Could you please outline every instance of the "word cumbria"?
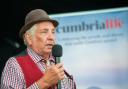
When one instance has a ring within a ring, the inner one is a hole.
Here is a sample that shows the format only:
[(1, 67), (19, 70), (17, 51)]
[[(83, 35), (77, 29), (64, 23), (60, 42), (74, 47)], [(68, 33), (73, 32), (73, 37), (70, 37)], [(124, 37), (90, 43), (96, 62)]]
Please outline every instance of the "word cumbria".
[(98, 30), (107, 30), (120, 29), (121, 28), (123, 24), (121, 20), (117, 19), (106, 19), (105, 21), (101, 22), (100, 22), (97, 20), (96, 19), (93, 23), (89, 23), (81, 22), (80, 24), (74, 25), (62, 26), (58, 27), (56, 31), (58, 32), (56, 33), (62, 33), (77, 32), (87, 31)]

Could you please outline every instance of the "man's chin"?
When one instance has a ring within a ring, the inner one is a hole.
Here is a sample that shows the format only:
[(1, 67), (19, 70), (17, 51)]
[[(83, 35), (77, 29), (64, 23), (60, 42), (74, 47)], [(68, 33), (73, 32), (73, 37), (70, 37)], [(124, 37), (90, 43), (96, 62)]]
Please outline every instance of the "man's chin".
[(52, 51), (52, 49), (47, 49), (46, 52), (50, 54)]

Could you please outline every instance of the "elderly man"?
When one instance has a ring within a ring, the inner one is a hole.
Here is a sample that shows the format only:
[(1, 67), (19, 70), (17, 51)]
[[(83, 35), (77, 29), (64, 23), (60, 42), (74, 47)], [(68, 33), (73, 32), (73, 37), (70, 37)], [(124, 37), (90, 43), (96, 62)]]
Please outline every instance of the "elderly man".
[(76, 89), (75, 83), (73, 80), (72, 76), (70, 75), (65, 71), (62, 63), (59, 63), (55, 64), (55, 60), (51, 53), (52, 49), (52, 48), (55, 44), (55, 30), (58, 25), (58, 22), (55, 20), (51, 19), (45, 11), (41, 9), (37, 9), (30, 11), (26, 16), (25, 20), (25, 24), (21, 29), (19, 34), (20, 36), (23, 40), (27, 47), (26, 50), (15, 56), (9, 58), (9, 59), (6, 63), (6, 64), (2, 73), (1, 82), (1, 89), (58, 89), (57, 85), (59, 80), (60, 82), (61, 80), (61, 89)]

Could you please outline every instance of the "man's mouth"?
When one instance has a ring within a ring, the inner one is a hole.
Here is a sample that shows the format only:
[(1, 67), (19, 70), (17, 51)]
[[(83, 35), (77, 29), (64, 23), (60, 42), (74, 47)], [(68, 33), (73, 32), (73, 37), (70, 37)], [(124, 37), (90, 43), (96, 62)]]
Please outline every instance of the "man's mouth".
[(48, 44), (46, 45), (48, 48), (52, 48), (53, 46), (53, 44)]

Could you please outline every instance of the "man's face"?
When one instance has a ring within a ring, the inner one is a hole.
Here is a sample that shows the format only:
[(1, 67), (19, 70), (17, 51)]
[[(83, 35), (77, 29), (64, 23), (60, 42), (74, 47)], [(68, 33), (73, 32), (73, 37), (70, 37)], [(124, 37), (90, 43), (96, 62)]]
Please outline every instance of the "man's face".
[(34, 35), (32, 39), (31, 40), (31, 44), (30, 45), (34, 51), (35, 51), (39, 54), (41, 55), (50, 54), (52, 50), (52, 48), (55, 43), (55, 29), (54, 25), (50, 22), (49, 21), (45, 21), (45, 22), (38, 23), (37, 26), (37, 30), (36, 30)]

